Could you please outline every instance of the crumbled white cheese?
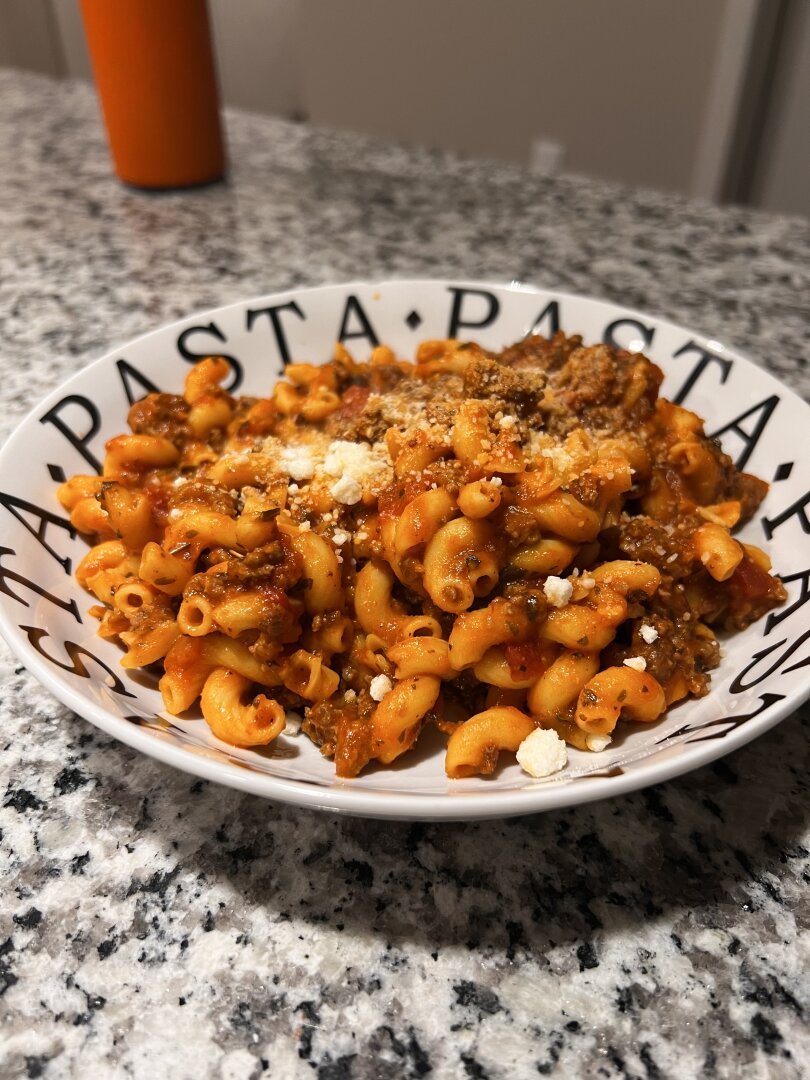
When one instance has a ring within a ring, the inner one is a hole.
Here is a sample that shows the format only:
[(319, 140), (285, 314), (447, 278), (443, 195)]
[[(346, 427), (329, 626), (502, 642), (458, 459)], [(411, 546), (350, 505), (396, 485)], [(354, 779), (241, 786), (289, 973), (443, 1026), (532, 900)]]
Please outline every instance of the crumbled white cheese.
[(338, 477), (347, 473), (356, 476), (368, 471), (372, 465), (372, 458), (370, 448), (366, 443), (354, 443), (342, 440), (330, 442), (323, 464), (323, 471), (331, 476)]
[(654, 643), (658, 639), (659, 635), (658, 631), (652, 626), (648, 624), (642, 624), (639, 631), (641, 636), (645, 643), (650, 644)]
[(556, 608), (561, 608), (567, 605), (571, 597), (573, 591), (573, 587), (571, 583), (565, 579), (551, 574), (546, 580), (543, 589), (544, 593), (550, 604)]
[(502, 477), (492, 476), (489, 481), (493, 486), (498, 487), (502, 486), (503, 482)]
[(334, 544), (339, 547), (347, 543), (351, 538), (349, 533), (342, 529), (335, 529), (332, 535), (332, 539)]
[(611, 736), (605, 734), (589, 733), (586, 736), (586, 743), (588, 750), (595, 752), (599, 752), (603, 751), (611, 744), (612, 740)]
[(380, 457), (380, 447), (376, 449), (365, 443), (354, 443), (343, 440), (335, 440), (328, 445), (321, 469), (323, 475), (336, 478), (334, 483), (330, 488), (330, 492), (337, 501), (347, 505), (353, 505), (361, 500), (364, 483), (367, 487), (374, 479), (379, 477), (387, 462)]
[(357, 696), (356, 691), (352, 689), (349, 689), (344, 692), (344, 701), (348, 704), (353, 704), (357, 700)]
[(310, 449), (304, 446), (282, 447), (279, 453), (279, 461), (281, 468), (285, 471), (296, 481), (311, 480), (315, 473), (315, 465)]
[(393, 688), (393, 684), (390, 678), (383, 673), (374, 677), (371, 681), (369, 689), (370, 694), (373, 700), (380, 702)]
[(301, 715), (293, 711), (287, 711), (285, 717), (286, 722), (283, 735), (296, 737), (300, 732), (303, 720)]
[(544, 777), (557, 772), (564, 768), (568, 761), (566, 743), (551, 729), (538, 728), (522, 741), (517, 751), (517, 760), (523, 770), (534, 777)]
[(311, 522), (307, 520), (304, 520), (299, 523), (299, 530), (306, 532), (311, 530)]
[(517, 420), (515, 416), (511, 415), (504, 415), (499, 421), (499, 427), (502, 429), (507, 429), (514, 428), (517, 424)]
[(343, 474), (330, 488), (330, 493), (337, 501), (345, 505), (353, 505), (360, 501), (362, 494), (362, 488), (358, 481), (347, 474)]
[(587, 573), (582, 575), (579, 581), (579, 585), (583, 588), (589, 591), (596, 587), (596, 579)]
[(643, 656), (628, 657), (623, 661), (624, 665), (634, 670), (641, 672), (645, 671), (647, 665), (646, 660)]

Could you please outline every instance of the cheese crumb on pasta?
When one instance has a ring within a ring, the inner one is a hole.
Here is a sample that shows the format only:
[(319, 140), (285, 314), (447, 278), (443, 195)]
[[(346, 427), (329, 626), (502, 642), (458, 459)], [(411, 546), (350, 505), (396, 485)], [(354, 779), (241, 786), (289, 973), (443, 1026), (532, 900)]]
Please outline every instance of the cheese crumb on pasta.
[(551, 575), (546, 578), (543, 589), (545, 595), (550, 604), (556, 608), (563, 608), (568, 604), (573, 592), (573, 587), (571, 583), (563, 578)]
[(588, 750), (594, 752), (603, 752), (612, 742), (611, 736), (602, 734), (588, 733), (586, 736), (586, 745)]
[(354, 505), (360, 501), (362, 497), (362, 488), (359, 482), (354, 478), (347, 474), (343, 474), (329, 489), (331, 494), (339, 503), (350, 506)]
[(647, 666), (647, 662), (645, 658), (641, 656), (636, 656), (632, 657), (624, 658), (623, 664), (627, 667), (639, 672), (644, 672)]
[(310, 449), (304, 446), (283, 447), (280, 452), (279, 461), (283, 469), (287, 471), (293, 480), (298, 482), (311, 479), (315, 473), (315, 463)]
[(642, 624), (639, 630), (641, 636), (645, 643), (652, 644), (659, 638), (659, 633), (654, 627), (648, 624)]
[(299, 713), (292, 711), (287, 711), (285, 715), (285, 726), (283, 730), (283, 735), (295, 737), (299, 735), (303, 722), (303, 718)]
[(370, 695), (374, 701), (380, 702), (393, 688), (392, 680), (386, 675), (380, 674), (371, 680), (369, 691)]
[(554, 730), (538, 728), (522, 741), (516, 753), (517, 760), (522, 769), (534, 778), (541, 778), (558, 772), (566, 766), (568, 759), (566, 744)]

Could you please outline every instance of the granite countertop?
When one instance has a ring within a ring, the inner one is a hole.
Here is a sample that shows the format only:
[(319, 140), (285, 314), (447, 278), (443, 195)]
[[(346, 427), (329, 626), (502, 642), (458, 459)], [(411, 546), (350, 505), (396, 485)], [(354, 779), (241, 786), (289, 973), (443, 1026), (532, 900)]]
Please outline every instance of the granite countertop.
[[(433, 825), (355, 820), (278, 806), (186, 776), (116, 743), (60, 705), (0, 645), (0, 1033), (0, 1075), (14, 1076), (285, 1078), (310, 1075), (326, 1080), (414, 1077), (801, 1077), (810, 1055), (807, 1025), (808, 709), (737, 753), (677, 781), (604, 803), (503, 822)], [(112, 179), (93, 96), (87, 87), (3, 71), (0, 81), (0, 362), (3, 390), (0, 443), (28, 409), (64, 378), (118, 342), (195, 310), (276, 289), (361, 277), (419, 275), (521, 280), (617, 299), (724, 339), (808, 394), (809, 222), (702, 204), (575, 178), (543, 178), (512, 167), (463, 161), (238, 113), (227, 114), (233, 171), (228, 185), (154, 196), (124, 189)]]

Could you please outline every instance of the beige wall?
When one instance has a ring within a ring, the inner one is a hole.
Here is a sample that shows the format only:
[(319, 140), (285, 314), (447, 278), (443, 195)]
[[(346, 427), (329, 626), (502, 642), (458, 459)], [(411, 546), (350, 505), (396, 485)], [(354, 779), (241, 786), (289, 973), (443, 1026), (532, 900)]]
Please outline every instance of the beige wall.
[[(37, 6), (45, 7), (50, 6), (63, 60), (65, 72), (68, 76), (91, 79), (91, 69), (79, 9), (79, 0), (50, 0), (44, 3), (40, 0), (36, 0)], [(4, 0), (0, 0), (1, 6)]]
[(668, 189), (690, 190), (725, 4), (703, 0), (476, 0), (411, 0), (406, 5), (354, 0), (350, 4), (311, 0), (302, 7), (306, 21), (301, 35), (310, 43), (303, 57), (309, 112), (314, 122), (360, 128), (396, 138), (447, 147), (466, 153), (528, 162), (530, 142), (539, 136), (562, 143), (565, 169)]
[(53, 11), (48, 3), (38, 3), (31, 0), (0, 0), (0, 66), (17, 67), (49, 74), (62, 75), (65, 69), (58, 35), (54, 24)]
[(298, 0), (208, 0), (215, 42), (222, 97), (225, 102), (252, 111), (267, 112), (287, 117), (301, 115), (303, 104), (303, 89), (300, 76), (300, 45), (298, 39)]
[(765, 132), (752, 187), (752, 198), (755, 204), (764, 208), (803, 214), (810, 217), (810, 3), (806, 0), (799, 0), (791, 5), (784, 40), (784, 53), (779, 59), (770, 106), (766, 115)]

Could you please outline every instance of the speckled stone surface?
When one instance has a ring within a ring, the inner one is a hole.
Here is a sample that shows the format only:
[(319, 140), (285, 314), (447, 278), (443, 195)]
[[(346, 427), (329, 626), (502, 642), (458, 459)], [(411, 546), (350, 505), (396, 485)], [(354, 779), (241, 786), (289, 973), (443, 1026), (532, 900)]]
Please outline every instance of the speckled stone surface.
[[(808, 1074), (808, 709), (726, 760), (665, 785), (606, 803), (512, 821), (434, 826), (343, 819), (280, 807), (185, 776), (113, 742), (55, 702), (0, 645), (0, 1076), (316, 1078), (331, 1080), (414, 1077), (799, 1077)], [(666, 316), (738, 347), (807, 395), (810, 228), (807, 222), (703, 205), (578, 179), (545, 179), (508, 167), (458, 161), (239, 114), (227, 117), (233, 167), (229, 185), (156, 197), (125, 190), (112, 179), (94, 100), (87, 88), (3, 71), (0, 75), (0, 442), (37, 399), (86, 362), (142, 331), (202, 308), (270, 290), (366, 276), (442, 275), (521, 280), (602, 296)]]

